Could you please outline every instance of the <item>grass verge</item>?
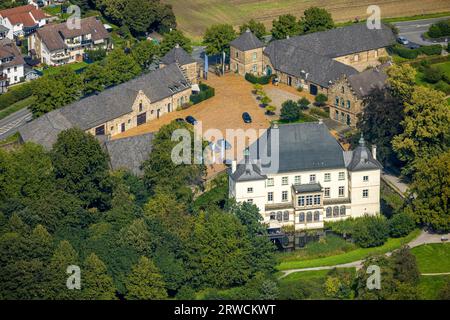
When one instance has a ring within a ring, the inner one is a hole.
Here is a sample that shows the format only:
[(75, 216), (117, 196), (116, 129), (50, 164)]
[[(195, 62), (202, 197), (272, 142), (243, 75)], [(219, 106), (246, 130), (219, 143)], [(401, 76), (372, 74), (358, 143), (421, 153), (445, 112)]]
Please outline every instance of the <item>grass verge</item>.
[(419, 269), (421, 273), (443, 273), (450, 272), (450, 243), (436, 243), (434, 244), (428, 244), (413, 248), (411, 251), (416, 257), (417, 262)]
[(20, 110), (29, 106), (34, 102), (35, 98), (35, 97), (32, 96), (17, 102), (8, 107), (0, 112), (0, 120)]
[(286, 261), (282, 262), (277, 266), (277, 270), (285, 270), (307, 268), (323, 266), (329, 266), (343, 264), (365, 259), (371, 256), (376, 255), (384, 254), (399, 248), (413, 240), (419, 235), (421, 231), (417, 229), (405, 237), (399, 238), (391, 238), (382, 246), (371, 248), (359, 248), (346, 253), (327, 257), (309, 260), (291, 261)]
[(418, 287), (421, 297), (421, 299), (428, 300), (436, 300), (440, 298), (439, 295), (441, 290), (442, 290), (446, 283), (450, 281), (450, 275), (443, 275), (441, 276), (421, 276), (420, 281)]

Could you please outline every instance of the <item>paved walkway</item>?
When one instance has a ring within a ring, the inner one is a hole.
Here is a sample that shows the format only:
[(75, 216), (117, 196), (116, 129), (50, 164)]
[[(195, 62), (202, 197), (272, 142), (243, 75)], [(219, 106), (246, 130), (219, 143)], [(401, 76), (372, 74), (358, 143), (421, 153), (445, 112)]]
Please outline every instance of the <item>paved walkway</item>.
[(392, 188), (399, 194), (404, 198), (406, 194), (409, 187), (406, 183), (403, 182), (399, 177), (392, 174), (383, 170), (381, 173), (381, 178)]
[[(296, 269), (284, 270), (280, 271), (284, 274), (280, 277), (280, 279), (285, 277), (292, 273), (310, 271), (325, 270), (337, 268), (350, 268), (355, 267), (353, 268), (359, 269), (362, 267), (364, 260), (358, 260), (353, 262), (342, 264), (335, 265), (331, 266), (323, 266), (307, 268)], [(435, 234), (431, 234), (426, 231), (422, 231), (420, 235), (416, 238), (407, 244), (411, 248), (413, 248), (424, 244), (437, 243), (442, 243), (441, 238), (443, 236), (450, 237), (450, 233), (443, 235)], [(393, 252), (389, 252), (385, 255), (390, 256)], [(426, 275), (440, 275), (438, 274), (423, 274)]]

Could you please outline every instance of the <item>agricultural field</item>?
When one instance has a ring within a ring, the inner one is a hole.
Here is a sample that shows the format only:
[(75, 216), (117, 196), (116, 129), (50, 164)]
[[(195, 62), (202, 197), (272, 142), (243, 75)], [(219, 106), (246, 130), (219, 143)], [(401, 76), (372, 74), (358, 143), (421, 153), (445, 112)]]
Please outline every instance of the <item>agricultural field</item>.
[(193, 38), (199, 40), (208, 25), (219, 23), (228, 23), (237, 26), (252, 18), (261, 21), (270, 27), (273, 19), (280, 15), (289, 13), (300, 17), (304, 10), (312, 6), (319, 6), (325, 8), (331, 12), (336, 22), (343, 22), (353, 20), (357, 17), (363, 20), (367, 15), (366, 10), (369, 5), (380, 5), (382, 18), (419, 15), (446, 11), (450, 11), (450, 2), (439, 0), (356, 0), (280, 0), (276, 1), (270, 0), (187, 0), (183, 1), (175, 0), (162, 0), (172, 5), (180, 28)]

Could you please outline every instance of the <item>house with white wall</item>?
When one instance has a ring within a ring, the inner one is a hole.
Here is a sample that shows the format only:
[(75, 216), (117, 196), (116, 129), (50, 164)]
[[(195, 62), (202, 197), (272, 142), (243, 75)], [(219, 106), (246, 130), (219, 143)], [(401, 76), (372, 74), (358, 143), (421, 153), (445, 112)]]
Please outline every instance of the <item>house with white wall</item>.
[[(234, 160), (229, 173), (229, 196), (239, 202), (249, 202), (257, 206), (265, 223), (272, 227), (294, 226), (296, 230), (313, 229), (320, 229), (324, 227), (324, 222), (376, 214), (380, 212), (380, 174), (382, 166), (376, 159), (376, 146), (370, 151), (362, 137), (357, 148), (346, 152), (331, 134), (322, 122), (281, 125), (268, 128), (265, 139), (261, 137), (250, 147), (243, 161), (238, 164)], [(273, 158), (276, 152), (278, 156), (277, 166), (267, 169), (261, 161), (263, 151)]]
[(5, 92), (8, 86), (19, 82), (23, 79), (24, 75), (24, 70), (25, 62), (20, 52), (15, 43), (8, 39), (2, 39), (0, 42), (0, 79), (3, 79), (4, 84), (2, 92)]
[(112, 49), (112, 44), (109, 34), (100, 20), (96, 17), (89, 17), (80, 20), (80, 28), (70, 29), (66, 23), (54, 24), (50, 24), (40, 29), (29, 37), (29, 49), (34, 51), (34, 52), (41, 62), (50, 66), (57, 66), (82, 61), (85, 50), (100, 49)]
[[(5, 33), (7, 38), (12, 40), (16, 38), (21, 38), (27, 36), (46, 24), (49, 17), (45, 12), (35, 7), (35, 5), (29, 4), (30, 5), (21, 6), (9, 9), (1, 10), (0, 13), (0, 32)], [(5, 32), (6, 28), (8, 30)], [(3, 32), (1, 31), (3, 28)]]

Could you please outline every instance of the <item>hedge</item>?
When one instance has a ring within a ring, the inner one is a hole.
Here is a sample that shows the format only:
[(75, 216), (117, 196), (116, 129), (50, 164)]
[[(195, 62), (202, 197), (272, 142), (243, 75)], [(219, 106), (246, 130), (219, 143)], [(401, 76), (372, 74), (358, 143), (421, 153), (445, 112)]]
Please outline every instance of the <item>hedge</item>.
[(190, 96), (190, 100), (193, 104), (197, 104), (201, 102), (214, 96), (215, 94), (215, 89), (205, 84), (201, 83), (199, 84), (200, 90), (201, 91), (197, 94), (193, 95)]
[(434, 55), (440, 55), (442, 50), (442, 49), (441, 45), (437, 44), (436, 45), (424, 46), (421, 47), (416, 49), (411, 49), (398, 45), (396, 45), (392, 47), (392, 51), (397, 54), (401, 57), (408, 59), (415, 59), (417, 58), (419, 54), (424, 54), (429, 56)]
[(9, 89), (9, 91), (5, 93), (0, 95), (0, 110), (4, 109), (19, 101), (29, 97), (32, 95), (32, 91), (30, 83), (26, 83)]
[(271, 77), (272, 76), (264, 76), (258, 77), (252, 74), (248, 73), (245, 74), (245, 79), (250, 82), (254, 84), (258, 84), (265, 85), (270, 83)]

